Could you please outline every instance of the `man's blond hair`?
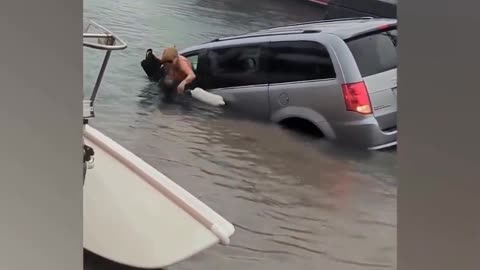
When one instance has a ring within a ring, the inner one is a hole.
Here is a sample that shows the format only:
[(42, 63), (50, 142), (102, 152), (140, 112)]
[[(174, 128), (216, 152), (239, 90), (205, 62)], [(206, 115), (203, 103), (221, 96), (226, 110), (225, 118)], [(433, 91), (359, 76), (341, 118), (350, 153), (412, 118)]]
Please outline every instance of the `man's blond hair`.
[(178, 55), (178, 52), (175, 46), (171, 47), (169, 47), (164, 49), (162, 56), (162, 61), (166, 62), (170, 62), (174, 60)]

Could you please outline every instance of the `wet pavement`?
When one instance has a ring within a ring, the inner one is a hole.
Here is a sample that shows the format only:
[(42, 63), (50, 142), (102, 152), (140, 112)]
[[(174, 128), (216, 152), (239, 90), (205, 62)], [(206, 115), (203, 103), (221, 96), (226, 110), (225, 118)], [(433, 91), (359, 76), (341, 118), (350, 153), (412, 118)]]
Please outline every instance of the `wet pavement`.
[[(175, 44), (179, 49), (221, 36), (234, 34), (287, 23), (321, 19), (324, 13), (321, 7), (297, 0), (242, 0), (181, 0), (118, 0), (114, 1), (84, 0), (85, 16), (95, 20), (120, 35), (129, 45), (127, 50), (113, 53), (96, 104), (97, 117), (91, 124), (113, 138), (148, 162), (236, 225), (236, 232), (229, 247), (217, 246), (170, 268), (174, 270), (253, 269), (271, 270), (310, 269), (348, 270), (365, 269), (396, 269), (396, 222), (397, 160), (395, 151), (372, 152), (358, 151), (340, 147), (316, 137), (289, 131), (272, 124), (251, 121), (224, 110), (186, 101), (180, 104), (165, 104), (161, 102), (155, 85), (148, 82), (140, 66), (146, 49), (152, 48), (157, 52), (164, 46)], [(85, 87), (88, 95), (101, 63), (100, 54), (90, 50), (85, 50)], [(88, 255), (85, 270), (130, 270)]]

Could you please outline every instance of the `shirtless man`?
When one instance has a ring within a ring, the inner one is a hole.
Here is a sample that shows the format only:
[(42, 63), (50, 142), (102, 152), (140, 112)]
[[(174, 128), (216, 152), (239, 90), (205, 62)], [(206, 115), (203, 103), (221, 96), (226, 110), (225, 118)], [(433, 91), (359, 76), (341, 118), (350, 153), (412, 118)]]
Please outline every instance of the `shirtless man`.
[(160, 84), (162, 88), (166, 91), (167, 95), (173, 94), (172, 92), (176, 90), (178, 94), (183, 94), (185, 91), (187, 86), (191, 86), (191, 85), (196, 78), (196, 76), (192, 68), (192, 65), (188, 59), (181, 55), (179, 55), (177, 50), (173, 47), (164, 49), (163, 53), (161, 58), (156, 57), (159, 62), (164, 65), (165, 75), (162, 79)]

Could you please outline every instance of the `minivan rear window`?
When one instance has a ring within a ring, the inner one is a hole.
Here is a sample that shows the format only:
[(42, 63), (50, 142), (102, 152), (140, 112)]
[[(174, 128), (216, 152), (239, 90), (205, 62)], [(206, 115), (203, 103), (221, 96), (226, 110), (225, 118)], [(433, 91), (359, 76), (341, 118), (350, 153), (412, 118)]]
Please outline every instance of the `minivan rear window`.
[(356, 61), (361, 74), (364, 77), (370, 76), (397, 68), (398, 61), (397, 42), (397, 30), (391, 30), (364, 36), (347, 41), (347, 44), (351, 51)]

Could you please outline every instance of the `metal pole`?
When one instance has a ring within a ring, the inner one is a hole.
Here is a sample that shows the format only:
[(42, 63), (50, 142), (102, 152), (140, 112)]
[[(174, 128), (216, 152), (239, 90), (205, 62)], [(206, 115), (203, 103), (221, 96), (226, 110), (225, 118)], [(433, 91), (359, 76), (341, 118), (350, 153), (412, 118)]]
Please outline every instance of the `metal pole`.
[(109, 49), (106, 53), (104, 60), (99, 73), (97, 80), (95, 85), (90, 99), (93, 105), (94, 102), (102, 79), (108, 62), (111, 54), (111, 52)]

